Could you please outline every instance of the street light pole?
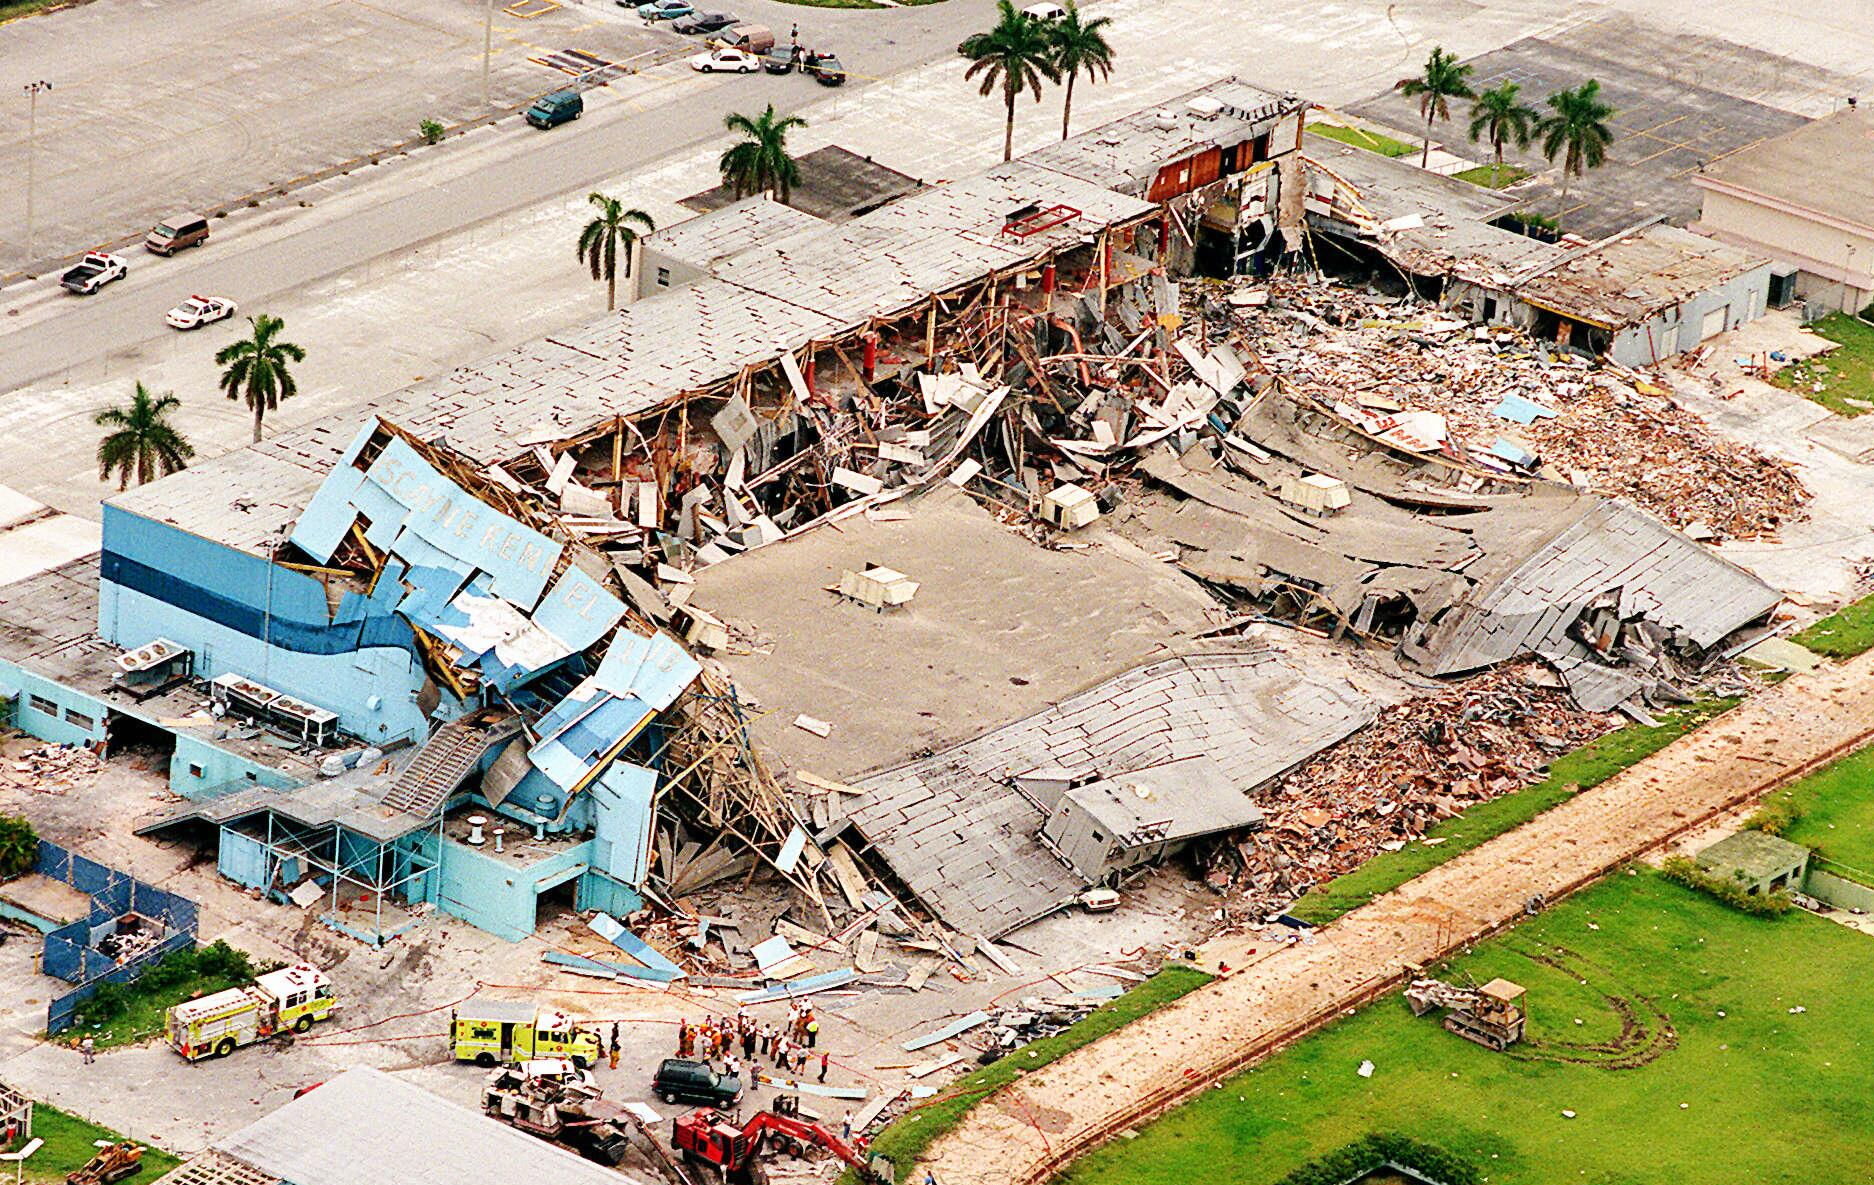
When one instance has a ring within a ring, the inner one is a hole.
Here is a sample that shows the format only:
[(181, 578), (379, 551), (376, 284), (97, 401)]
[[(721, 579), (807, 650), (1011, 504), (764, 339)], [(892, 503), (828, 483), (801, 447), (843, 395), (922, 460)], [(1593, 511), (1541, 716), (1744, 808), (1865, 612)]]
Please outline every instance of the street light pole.
[(49, 81), (37, 80), (24, 85), (23, 90), (29, 95), (29, 119), (26, 203), (26, 264), (30, 267), (34, 256), (34, 202), (36, 155), (36, 102), (40, 91), (51, 91), (52, 85)]

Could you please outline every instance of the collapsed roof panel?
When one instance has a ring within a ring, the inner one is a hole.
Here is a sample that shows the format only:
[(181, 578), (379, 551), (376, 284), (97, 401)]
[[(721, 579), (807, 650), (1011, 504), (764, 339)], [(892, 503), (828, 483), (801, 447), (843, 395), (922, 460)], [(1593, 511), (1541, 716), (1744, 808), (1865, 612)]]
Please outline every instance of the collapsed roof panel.
[[(993, 937), (1067, 905), (1087, 881), (1068, 873), (1038, 837), (1046, 814), (1014, 785), (1015, 777), (1046, 766), (1061, 766), (1092, 782), (1202, 756), (1213, 762), (1231, 792), (1244, 799), (1255, 788), (1372, 720), (1378, 704), (1351, 685), (1293, 665), (1277, 652), (1265, 649), (1243, 653), (1208, 653), (1153, 663), (1109, 680), (1027, 718), (858, 783), (866, 793), (847, 804), (850, 821), (920, 900), (956, 929)], [(1218, 830), (1241, 824), (1240, 813), (1216, 812), (1212, 786), (1206, 792)]]
[(1571, 521), (1506, 575), (1422, 629), (1406, 644), (1405, 653), (1417, 659), (1429, 673), (1441, 675), (1473, 670), (1527, 654), (1546, 654), (1570, 649), (1570, 630), (1595, 598), (1618, 592), (1626, 616), (1643, 616), (1699, 652), (1714, 650), (1727, 636), (1764, 617), (1780, 602), (1780, 595), (1750, 572), (1671, 530), (1631, 506), (1603, 499), (1583, 499)]

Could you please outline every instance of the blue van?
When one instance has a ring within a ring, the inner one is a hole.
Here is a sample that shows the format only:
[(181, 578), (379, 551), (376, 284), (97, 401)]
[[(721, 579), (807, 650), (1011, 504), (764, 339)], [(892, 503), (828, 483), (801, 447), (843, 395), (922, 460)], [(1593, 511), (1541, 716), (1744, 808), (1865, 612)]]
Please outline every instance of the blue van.
[(545, 129), (579, 118), (583, 111), (583, 97), (579, 92), (568, 90), (548, 94), (537, 100), (525, 113), (525, 121), (538, 128)]

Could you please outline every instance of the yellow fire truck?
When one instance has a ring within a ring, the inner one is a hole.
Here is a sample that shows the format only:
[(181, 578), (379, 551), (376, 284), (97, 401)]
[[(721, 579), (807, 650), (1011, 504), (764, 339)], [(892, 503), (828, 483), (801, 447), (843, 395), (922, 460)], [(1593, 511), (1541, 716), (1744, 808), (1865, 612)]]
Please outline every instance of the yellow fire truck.
[(238, 1047), (275, 1036), (288, 1030), (304, 1033), (312, 1024), (329, 1018), (337, 1007), (328, 976), (311, 964), (299, 964), (258, 976), (253, 983), (172, 1006), (166, 1013), (166, 1039), (177, 1052), (191, 1061), (228, 1055)]
[(601, 1038), (591, 1030), (580, 1028), (569, 1014), (554, 1009), (538, 1008), (532, 1002), (472, 999), (461, 1004), (455, 1013), (450, 1038), (455, 1061), (471, 1061), (486, 1067), (547, 1058), (566, 1058), (582, 1069), (597, 1063), (601, 1053)]

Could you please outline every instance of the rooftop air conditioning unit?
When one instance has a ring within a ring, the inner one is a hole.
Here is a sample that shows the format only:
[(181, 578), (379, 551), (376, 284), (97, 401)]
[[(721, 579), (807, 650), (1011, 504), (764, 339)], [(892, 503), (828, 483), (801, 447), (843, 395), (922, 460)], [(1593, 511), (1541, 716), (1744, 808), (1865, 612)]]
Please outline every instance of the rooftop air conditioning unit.
[(1190, 114), (1199, 119), (1209, 120), (1213, 119), (1226, 110), (1226, 105), (1221, 101), (1211, 96), (1199, 96), (1187, 102), (1186, 109)]

